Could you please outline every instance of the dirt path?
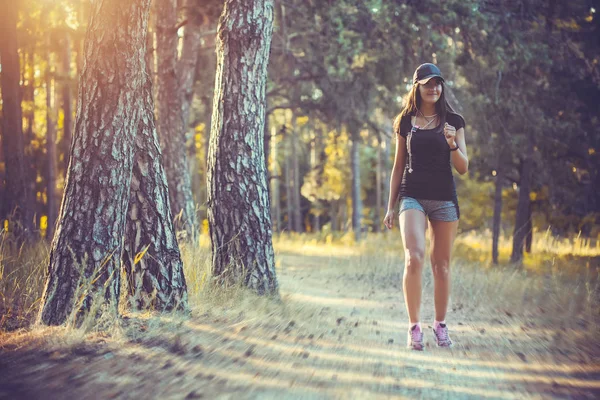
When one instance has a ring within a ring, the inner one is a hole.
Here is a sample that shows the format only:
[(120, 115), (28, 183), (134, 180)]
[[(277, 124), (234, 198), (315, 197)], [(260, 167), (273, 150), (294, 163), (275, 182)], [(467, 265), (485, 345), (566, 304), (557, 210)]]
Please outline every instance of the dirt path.
[(600, 365), (597, 358), (558, 347), (560, 333), (544, 327), (543, 321), (524, 321), (513, 315), (479, 312), (475, 304), (452, 304), (448, 319), (455, 344), (453, 349), (433, 348), (429, 326), (433, 316), (430, 280), (425, 283), (422, 311), (427, 344), (426, 352), (418, 353), (405, 350), (406, 315), (400, 289), (400, 273), (361, 273), (326, 258), (288, 254), (280, 256), (279, 277), (284, 304), (283, 311), (274, 311), (260, 318), (249, 312), (195, 314), (186, 319), (163, 317), (148, 321), (138, 317), (129, 319), (130, 332), (141, 332), (124, 340), (96, 336), (81, 343), (61, 350), (24, 337), (19, 341), (5, 340), (0, 355), (0, 398), (133, 398), (281, 399), (286, 398), (343, 399), (436, 398), (598, 398), (600, 394)]

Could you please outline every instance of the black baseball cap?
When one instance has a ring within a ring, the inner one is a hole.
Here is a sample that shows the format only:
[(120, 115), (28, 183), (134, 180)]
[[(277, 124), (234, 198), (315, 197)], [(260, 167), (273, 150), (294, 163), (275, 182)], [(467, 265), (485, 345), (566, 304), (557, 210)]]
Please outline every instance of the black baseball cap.
[(428, 82), (432, 78), (437, 77), (444, 81), (444, 79), (441, 74), (441, 72), (437, 66), (431, 63), (424, 63), (419, 66), (415, 71), (413, 77), (413, 84), (419, 83), (420, 84), (424, 84)]

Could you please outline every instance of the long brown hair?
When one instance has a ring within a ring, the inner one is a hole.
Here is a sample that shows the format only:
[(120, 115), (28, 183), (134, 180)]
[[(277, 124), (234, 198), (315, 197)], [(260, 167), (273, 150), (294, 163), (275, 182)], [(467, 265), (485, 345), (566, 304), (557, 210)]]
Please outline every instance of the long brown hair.
[[(393, 130), (396, 135), (400, 135), (401, 121), (403, 117), (415, 115), (419, 109), (422, 101), (419, 89), (420, 84), (417, 81), (412, 87), (408, 94), (406, 103), (399, 115), (396, 118), (393, 125)], [(436, 111), (439, 116), (441, 121), (445, 121), (448, 112), (453, 114), (457, 114), (446, 99), (445, 93), (446, 91), (445, 84), (442, 80), (442, 89), (440, 97), (436, 103)]]

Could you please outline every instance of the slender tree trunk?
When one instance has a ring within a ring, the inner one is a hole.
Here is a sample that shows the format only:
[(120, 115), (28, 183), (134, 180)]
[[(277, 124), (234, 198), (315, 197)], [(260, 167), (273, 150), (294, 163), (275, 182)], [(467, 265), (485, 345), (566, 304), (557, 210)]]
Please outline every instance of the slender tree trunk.
[(296, 116), (292, 112), (291, 127), (291, 145), (292, 189), (292, 204), (293, 230), (296, 232), (303, 232), (302, 213), (300, 199), (300, 182), (299, 159), (298, 151), (299, 145), (299, 135), (300, 133), (296, 121)]
[(334, 232), (340, 230), (339, 223), (339, 201), (332, 201), (329, 208), (331, 223), (331, 231)]
[(519, 194), (518, 199), (514, 232), (513, 237), (513, 245), (511, 257), (511, 262), (516, 263), (520, 262), (523, 257), (523, 249), (528, 227), (530, 200), (531, 178), (533, 167), (533, 141), (530, 137), (528, 144), (527, 153), (522, 163), (520, 178)]
[[(139, 125), (144, 66), (145, 41), (150, 0), (105, 0), (92, 3), (92, 9), (85, 41), (85, 58), (80, 82), (72, 154), (58, 223), (51, 250), (48, 277), (42, 302), (41, 319), (43, 323), (53, 325), (63, 324), (72, 310), (78, 313), (99, 305), (94, 301), (99, 295), (111, 301), (115, 309), (119, 298), (120, 264), (130, 190), (134, 141)], [(88, 283), (91, 287), (80, 293), (79, 287)], [(80, 296), (84, 296), (82, 303), (78, 302)]]
[(291, 154), (292, 150), (291, 135), (293, 135), (293, 131), (291, 134), (286, 125), (285, 132), (284, 140), (285, 146), (285, 162), (284, 166), (286, 198), (286, 208), (287, 228), (288, 232), (294, 231), (293, 204), (293, 172), (291, 158), (292, 160)]
[(525, 241), (525, 252), (531, 254), (533, 236), (532, 215), (532, 203), (530, 200), (529, 204), (527, 222), (527, 235)]
[(32, 164), (31, 160), (32, 156), (31, 151), (31, 142), (34, 136), (33, 131), (34, 120), (35, 112), (34, 113), (35, 105), (34, 101), (35, 85), (35, 40), (30, 45), (29, 50), (26, 57), (27, 61), (26, 67), (27, 73), (27, 85), (23, 91), (24, 97), (23, 105), (25, 105), (27, 110), (25, 117), (26, 124), (26, 128), (24, 132), (24, 140), (25, 158), (27, 166), (26, 168), (29, 176), (31, 193), (34, 193), (34, 181), (35, 169)]
[[(177, 73), (177, 55), (178, 37), (176, 29), (177, 21), (177, 0), (157, 0), (156, 4), (157, 22), (156, 26), (157, 40), (157, 46), (156, 50), (158, 71), (158, 129), (169, 186), (169, 193), (173, 212), (176, 216), (177, 230), (185, 230), (189, 239), (193, 239), (197, 232), (197, 223), (190, 176), (188, 168), (188, 158), (185, 133), (184, 111)], [(187, 64), (183, 64), (187, 70)]]
[(499, 157), (498, 165), (496, 170), (497, 172), (495, 185), (494, 206), (492, 236), (492, 260), (493, 264), (498, 264), (499, 250), (498, 248), (501, 224), (502, 202), (502, 197), (503, 185), (505, 177), (505, 168), (502, 157)]
[(382, 218), (381, 213), (382, 201), (383, 173), (382, 162), (383, 152), (381, 136), (380, 134), (377, 141), (376, 171), (376, 194), (375, 211), (374, 232), (381, 232), (381, 224)]
[(201, 38), (203, 26), (203, 16), (200, 11), (199, 3), (195, 0), (185, 0), (184, 4), (187, 23), (184, 28), (184, 33), (181, 57), (177, 65), (177, 72), (179, 91), (181, 98), (181, 112), (184, 125), (184, 134), (187, 133), (190, 113), (190, 109), (194, 93), (194, 83), (201, 44)]
[(194, 84), (201, 45), (201, 37), (203, 28), (204, 18), (197, 0), (184, 0), (185, 18), (187, 22), (184, 28), (183, 42), (181, 56), (177, 66), (177, 72), (179, 91), (181, 95), (181, 111), (183, 123), (183, 135), (185, 139), (186, 147), (187, 151), (188, 169), (190, 177), (190, 190), (192, 194), (195, 193), (193, 183), (198, 176), (197, 152), (194, 139), (195, 132), (189, 125), (191, 104), (193, 99), (194, 91)]
[(72, 83), (71, 64), (71, 37), (68, 31), (67, 31), (64, 38), (62, 56), (62, 105), (64, 116), (62, 141), (61, 145), (62, 157), (61, 167), (63, 171), (67, 170), (68, 166), (72, 141), (72, 92), (71, 87)]
[(0, 59), (2, 64), (1, 85), (3, 104), (3, 144), (6, 178), (6, 211), (12, 214), (10, 231), (14, 232), (18, 238), (26, 239), (32, 236), (33, 222), (33, 198), (30, 192), (24, 149), (24, 142), (22, 124), (21, 92), (20, 83), (20, 61), (18, 53), (17, 32), (18, 2), (4, 2), (0, 15)]
[(141, 116), (137, 135), (135, 140), (133, 168), (123, 257), (123, 263), (128, 282), (128, 289), (133, 305), (138, 309), (150, 308), (161, 311), (187, 308), (187, 293), (182, 261), (176, 237), (168, 193), (168, 188), (165, 171), (162, 165), (162, 156), (155, 126), (152, 81), (149, 68), (147, 69), (141, 102)]
[(361, 240), (361, 231), (362, 203), (361, 194), (360, 171), (359, 148), (359, 130), (356, 122), (351, 122), (349, 128), (351, 135), (352, 142), (351, 149), (351, 159), (352, 181), (352, 227), (356, 241)]
[(208, 168), (208, 216), (213, 258), (212, 272), (223, 281), (240, 282), (261, 294), (278, 294), (278, 285), (275, 272), (269, 200), (266, 177), (266, 168), (263, 150), (266, 82), (273, 23), (273, 0), (227, 0), (219, 23), (217, 52), (218, 58)]
[[(391, 141), (391, 137), (387, 135), (382, 135), (384, 147), (383, 154), (382, 180), (383, 182), (383, 192), (381, 202), (379, 206), (384, 210), (384, 213), (387, 212), (387, 203), (389, 198), (390, 184), (390, 180), (389, 176), (392, 166), (390, 158), (391, 154), (391, 149), (392, 145)], [(393, 129), (391, 123), (386, 131), (391, 133)], [(382, 218), (377, 223), (381, 225), (383, 223)], [(385, 229), (384, 232), (392, 232), (389, 230)]]
[(281, 215), (280, 192), (281, 167), (280, 169), (277, 159), (278, 157), (277, 134), (277, 129), (275, 125), (271, 125), (271, 137), (270, 141), (271, 149), (271, 168), (272, 178), (270, 182), (271, 184), (271, 192), (272, 218), (274, 220), (273, 227), (275, 232), (281, 232)]
[(50, 52), (50, 39), (48, 39), (47, 44), (45, 80), (46, 86), (46, 155), (47, 159), (46, 170), (46, 192), (47, 200), (46, 204), (47, 224), (46, 237), (53, 237), (56, 220), (57, 220), (58, 208), (56, 196), (57, 159), (56, 130), (56, 112), (54, 99), (55, 94), (51, 69), (52, 62)]

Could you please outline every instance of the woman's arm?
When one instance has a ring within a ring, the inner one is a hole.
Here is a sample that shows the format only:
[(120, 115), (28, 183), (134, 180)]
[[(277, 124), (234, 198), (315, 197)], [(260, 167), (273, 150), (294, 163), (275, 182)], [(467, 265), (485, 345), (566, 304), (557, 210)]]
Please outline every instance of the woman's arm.
[(393, 211), (396, 205), (399, 193), (406, 161), (406, 142), (405, 138), (399, 135), (396, 135), (397, 138), (396, 143), (396, 148), (394, 164), (392, 170), (390, 180), (390, 188), (387, 212)]
[(468, 165), (469, 163), (465, 138), (464, 128), (461, 128), (456, 131), (456, 133), (454, 145), (450, 144), (451, 148), (459, 147), (459, 149), (451, 152), (451, 160), (457, 172), (462, 175), (468, 172)]

